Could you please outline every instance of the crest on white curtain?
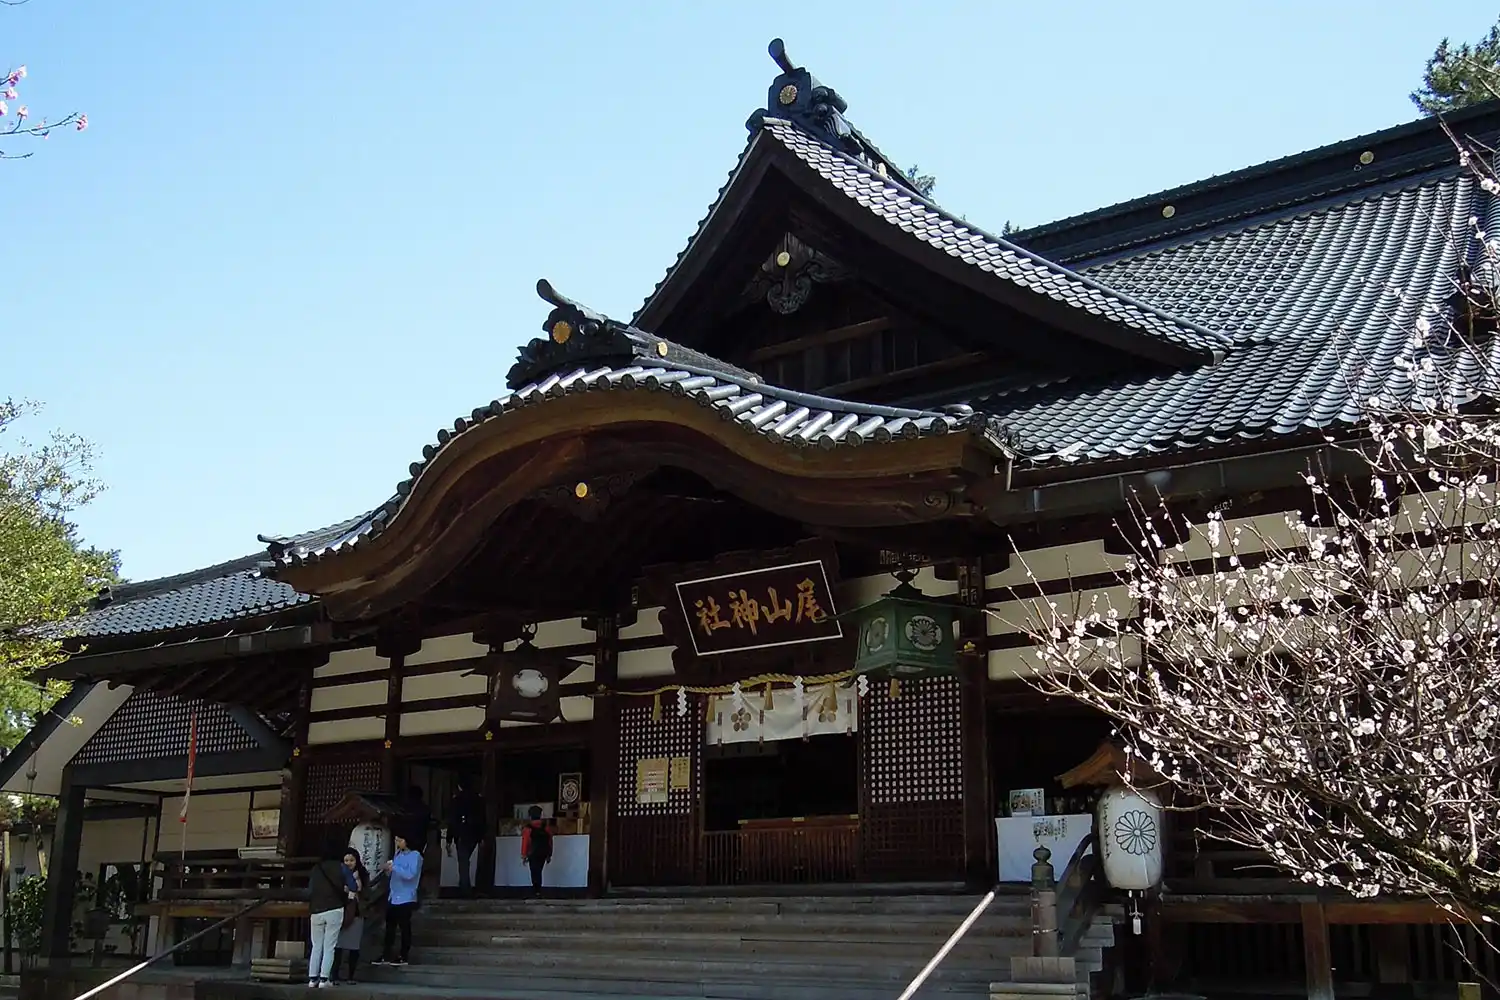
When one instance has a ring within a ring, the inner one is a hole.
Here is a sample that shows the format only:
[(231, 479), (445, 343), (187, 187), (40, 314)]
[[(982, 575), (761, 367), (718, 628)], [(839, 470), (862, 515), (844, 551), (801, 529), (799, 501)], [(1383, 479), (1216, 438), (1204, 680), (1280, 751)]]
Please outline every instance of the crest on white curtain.
[(716, 699), (707, 721), (706, 741), (711, 744), (797, 739), (817, 735), (851, 733), (858, 730), (858, 700), (853, 686), (828, 683), (805, 689), (794, 686), (794, 697), (772, 698), (768, 707), (763, 691), (746, 692), (737, 690), (738, 698)]

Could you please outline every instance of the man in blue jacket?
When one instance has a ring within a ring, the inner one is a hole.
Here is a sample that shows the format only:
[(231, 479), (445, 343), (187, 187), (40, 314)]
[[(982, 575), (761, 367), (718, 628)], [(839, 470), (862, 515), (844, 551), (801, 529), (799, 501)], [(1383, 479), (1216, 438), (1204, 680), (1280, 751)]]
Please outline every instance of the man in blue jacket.
[[(389, 877), (388, 903), (385, 920), (384, 941), (381, 956), (373, 965), (392, 965), (400, 967), (407, 965), (411, 946), (411, 917), (417, 903), (419, 883), (422, 871), (422, 854), (409, 848), (406, 837), (399, 833), (394, 836), (394, 857), (385, 863), (384, 868)], [(401, 944), (400, 951), (392, 958), (396, 935), (399, 928)]]

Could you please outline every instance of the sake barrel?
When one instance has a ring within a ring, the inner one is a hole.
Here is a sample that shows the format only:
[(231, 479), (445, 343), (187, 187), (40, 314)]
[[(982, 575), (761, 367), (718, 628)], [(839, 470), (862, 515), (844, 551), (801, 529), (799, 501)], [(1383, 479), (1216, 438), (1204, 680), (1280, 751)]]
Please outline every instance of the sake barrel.
[(1112, 887), (1123, 890), (1144, 891), (1161, 882), (1164, 853), (1163, 813), (1159, 800), (1150, 792), (1117, 785), (1104, 792), (1099, 801), (1096, 816), (1097, 843), (1106, 879)]

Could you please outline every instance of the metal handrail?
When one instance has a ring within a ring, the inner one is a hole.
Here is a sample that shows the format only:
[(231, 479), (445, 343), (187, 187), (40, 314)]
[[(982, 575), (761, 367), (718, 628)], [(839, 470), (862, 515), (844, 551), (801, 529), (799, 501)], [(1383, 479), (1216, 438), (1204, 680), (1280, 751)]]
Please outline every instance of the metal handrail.
[(175, 953), (184, 947), (231, 922), (237, 921), (271, 901), (262, 899), (254, 902), (237, 912), (195, 933), (162, 952), (150, 957), (104, 983), (72, 999), (75, 1000), (87, 1000), (120, 983), (151, 965)]

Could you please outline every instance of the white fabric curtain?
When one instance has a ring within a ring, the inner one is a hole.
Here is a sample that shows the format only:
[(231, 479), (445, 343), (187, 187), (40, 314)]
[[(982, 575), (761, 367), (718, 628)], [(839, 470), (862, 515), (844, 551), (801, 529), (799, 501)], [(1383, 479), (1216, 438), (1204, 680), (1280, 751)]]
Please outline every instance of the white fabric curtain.
[(764, 687), (744, 691), (738, 700), (731, 695), (714, 696), (709, 706), (706, 735), (708, 744), (800, 739), (806, 736), (850, 733), (858, 730), (858, 695), (854, 685), (823, 684), (808, 687), (799, 694), (794, 687), (777, 687), (773, 689), (771, 706), (767, 707)]

